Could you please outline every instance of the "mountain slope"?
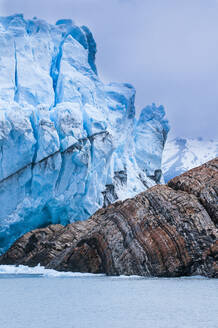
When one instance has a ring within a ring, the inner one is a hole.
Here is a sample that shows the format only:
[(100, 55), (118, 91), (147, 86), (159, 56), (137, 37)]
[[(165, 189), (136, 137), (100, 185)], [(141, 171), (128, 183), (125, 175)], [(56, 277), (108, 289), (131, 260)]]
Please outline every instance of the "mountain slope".
[(175, 138), (177, 139), (171, 140), (166, 142), (163, 154), (162, 163), (162, 169), (164, 176), (166, 182), (174, 177), (179, 175), (186, 171), (198, 166), (218, 156), (218, 141), (214, 141), (212, 140), (208, 141), (201, 138), (195, 139)]

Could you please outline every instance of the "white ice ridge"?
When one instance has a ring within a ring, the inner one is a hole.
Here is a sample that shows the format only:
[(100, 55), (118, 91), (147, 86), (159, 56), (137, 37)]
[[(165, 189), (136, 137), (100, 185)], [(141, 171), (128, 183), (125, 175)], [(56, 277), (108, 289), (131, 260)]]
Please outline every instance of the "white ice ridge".
[(86, 219), (98, 209), (118, 199), (123, 199), (134, 195), (161, 181), (161, 157), (168, 130), (168, 124), (163, 106), (157, 107), (153, 104), (144, 108), (136, 121), (134, 104), (135, 90), (130, 84), (113, 83), (106, 85), (101, 82), (97, 74), (95, 63), (96, 45), (92, 35), (87, 27), (78, 27), (70, 20), (60, 20), (54, 26), (39, 19), (26, 20), (20, 15), (0, 18), (0, 250), (4, 251), (19, 237), (27, 231), (53, 223), (66, 224), (73, 221)]

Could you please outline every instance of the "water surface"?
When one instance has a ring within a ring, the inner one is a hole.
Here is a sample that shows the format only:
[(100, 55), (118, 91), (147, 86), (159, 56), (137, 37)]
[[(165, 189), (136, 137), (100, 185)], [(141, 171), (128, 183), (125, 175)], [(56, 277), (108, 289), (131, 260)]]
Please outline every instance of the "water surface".
[(51, 271), (44, 271), (40, 268), (36, 269), (21, 270), (0, 266), (0, 328), (7, 328), (196, 328), (218, 328), (218, 281), (199, 277), (193, 278), (164, 279), (160, 278), (150, 279), (135, 277), (126, 277), (114, 278), (101, 275), (61, 274)]

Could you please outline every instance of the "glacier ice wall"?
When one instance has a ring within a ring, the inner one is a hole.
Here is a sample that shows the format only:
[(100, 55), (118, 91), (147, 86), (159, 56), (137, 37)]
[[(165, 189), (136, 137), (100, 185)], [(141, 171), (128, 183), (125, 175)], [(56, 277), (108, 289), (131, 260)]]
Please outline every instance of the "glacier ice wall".
[(22, 234), (32, 229), (54, 223), (66, 224), (74, 220), (84, 220), (99, 208), (116, 200), (132, 196), (161, 181), (161, 157), (168, 130), (168, 125), (163, 107), (148, 106), (143, 109), (137, 121), (134, 108), (135, 90), (131, 85), (114, 83), (106, 85), (99, 80), (95, 63), (96, 44), (91, 33), (87, 27), (78, 27), (70, 20), (61, 20), (52, 25), (36, 18), (27, 21), (21, 15), (0, 18), (0, 250), (4, 251)]

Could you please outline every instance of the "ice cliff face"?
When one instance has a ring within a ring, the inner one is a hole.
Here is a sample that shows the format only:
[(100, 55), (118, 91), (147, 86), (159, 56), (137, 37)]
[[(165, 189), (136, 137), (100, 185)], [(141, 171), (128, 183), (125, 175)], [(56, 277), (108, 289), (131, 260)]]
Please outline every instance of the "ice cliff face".
[(100, 207), (116, 200), (133, 196), (161, 180), (161, 157), (168, 130), (168, 125), (163, 107), (148, 106), (143, 109), (138, 121), (136, 120), (134, 104), (135, 90), (131, 85), (112, 83), (106, 86), (99, 80), (95, 64), (96, 45), (92, 35), (87, 27), (78, 27), (70, 20), (60, 20), (53, 26), (39, 19), (25, 20), (22, 15), (0, 18), (0, 207), (0, 248), (3, 252), (16, 239), (22, 234), (34, 228), (45, 226), (50, 223), (59, 223), (66, 224), (75, 220), (82, 220), (87, 218)]
[(175, 177), (193, 168), (201, 165), (214, 158), (218, 156), (218, 142), (214, 140), (205, 140), (201, 138), (175, 138), (175, 139), (167, 141), (164, 149), (162, 162), (163, 162), (162, 168), (163, 172), (164, 178), (166, 182)]

